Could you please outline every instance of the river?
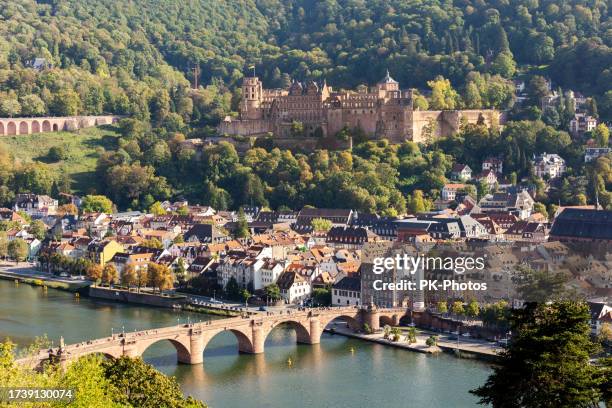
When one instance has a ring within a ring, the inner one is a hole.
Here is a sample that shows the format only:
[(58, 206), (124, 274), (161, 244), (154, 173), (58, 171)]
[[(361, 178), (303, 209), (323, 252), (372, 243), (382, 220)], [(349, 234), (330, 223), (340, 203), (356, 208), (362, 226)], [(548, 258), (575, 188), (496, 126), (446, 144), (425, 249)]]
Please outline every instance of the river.
[[(176, 376), (184, 392), (204, 401), (212, 408), (324, 408), (366, 408), (375, 407), (396, 408), (477, 407), (476, 400), (468, 391), (484, 382), (490, 371), (489, 366), (479, 361), (460, 359), (444, 354), (432, 356), (323, 333), (320, 345), (297, 345), (293, 329), (280, 327), (271, 332), (265, 343), (265, 353), (260, 355), (238, 354), (236, 338), (230, 333), (222, 333), (211, 340), (204, 353), (204, 365), (177, 365), (175, 350), (169, 342), (161, 342), (149, 348), (142, 357), (164, 373)], [(35, 337), (45, 334), (57, 344), (61, 335), (69, 343), (110, 335), (112, 330), (116, 332), (167, 326), (180, 322), (204, 320), (214, 318), (206, 315), (93, 300), (88, 298), (77, 299), (70, 293), (50, 289), (45, 293), (41, 288), (0, 280), (0, 339), (9, 338), (21, 346), (31, 343)]]

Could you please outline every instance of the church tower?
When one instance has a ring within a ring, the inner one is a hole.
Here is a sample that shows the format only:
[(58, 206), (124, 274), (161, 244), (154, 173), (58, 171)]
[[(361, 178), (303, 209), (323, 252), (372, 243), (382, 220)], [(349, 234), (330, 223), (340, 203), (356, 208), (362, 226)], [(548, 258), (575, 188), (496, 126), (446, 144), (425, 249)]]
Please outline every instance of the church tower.
[(255, 77), (245, 77), (242, 86), (242, 102), (240, 108), (240, 114), (242, 119), (254, 120), (261, 119), (263, 115), (262, 109), (261, 108), (263, 96), (263, 90), (262, 83), (259, 78), (254, 76)]

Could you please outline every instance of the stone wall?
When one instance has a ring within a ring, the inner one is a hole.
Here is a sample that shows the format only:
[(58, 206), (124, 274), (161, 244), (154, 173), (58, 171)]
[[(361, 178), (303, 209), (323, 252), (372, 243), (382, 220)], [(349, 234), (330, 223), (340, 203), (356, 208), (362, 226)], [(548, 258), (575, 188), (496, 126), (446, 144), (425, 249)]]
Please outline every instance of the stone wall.
[(188, 299), (184, 296), (170, 297), (164, 297), (157, 295), (146, 293), (129, 292), (125, 290), (89, 286), (89, 297), (117, 301), (128, 303), (142, 304), (152, 306), (171, 308), (175, 305), (181, 305), (186, 303)]
[(49, 132), (66, 131), (72, 131), (84, 128), (111, 124), (117, 122), (121, 117), (107, 114), (103, 116), (84, 116), (62, 117), (43, 117), (21, 118), (0, 118), (0, 136), (22, 135)]

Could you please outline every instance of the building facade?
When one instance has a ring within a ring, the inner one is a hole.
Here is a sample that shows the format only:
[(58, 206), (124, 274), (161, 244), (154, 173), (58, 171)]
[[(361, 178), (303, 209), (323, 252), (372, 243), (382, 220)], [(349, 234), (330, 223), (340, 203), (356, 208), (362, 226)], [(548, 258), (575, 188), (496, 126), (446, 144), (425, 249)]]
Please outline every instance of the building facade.
[[(240, 105), (238, 118), (226, 117), (218, 127), (218, 134), (254, 136), (272, 133), (278, 137), (319, 136), (334, 135), (343, 129), (360, 129), (371, 138), (386, 138), (393, 142), (409, 140), (416, 142), (425, 142), (431, 138), (450, 135), (456, 132), (462, 122), (491, 124), (499, 123), (500, 115), (496, 110), (484, 110), (421, 111), (413, 108), (413, 90), (401, 90), (398, 83), (388, 74), (373, 87), (368, 89), (364, 87), (357, 91), (336, 91), (325, 83), (320, 85), (312, 81), (305, 84), (295, 81), (288, 90), (282, 89), (264, 89), (259, 77), (248, 77), (244, 79), (242, 87), (242, 101)], [(301, 123), (303, 127), (302, 135), (296, 135), (293, 125), (297, 122)]]

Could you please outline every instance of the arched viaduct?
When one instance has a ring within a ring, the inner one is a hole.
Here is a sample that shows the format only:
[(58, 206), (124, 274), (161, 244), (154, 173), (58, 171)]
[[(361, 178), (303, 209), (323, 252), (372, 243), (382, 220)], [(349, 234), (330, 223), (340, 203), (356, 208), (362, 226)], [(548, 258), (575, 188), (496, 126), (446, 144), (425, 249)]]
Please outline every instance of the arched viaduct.
[(234, 334), (238, 341), (239, 352), (254, 354), (263, 353), (266, 337), (276, 327), (282, 324), (289, 324), (296, 332), (298, 343), (311, 344), (318, 344), (324, 329), (333, 320), (341, 318), (347, 321), (348, 326), (358, 331), (367, 323), (373, 330), (378, 330), (381, 324), (398, 325), (400, 318), (407, 312), (404, 308), (388, 309), (347, 307), (339, 308), (306, 309), (281, 313), (270, 313), (216, 320), (200, 323), (179, 325), (168, 327), (120, 334), (76, 344), (66, 345), (47, 350), (41, 350), (38, 355), (17, 361), (32, 367), (38, 367), (45, 361), (51, 360), (62, 364), (88, 354), (97, 353), (113, 358), (124, 356), (136, 357), (141, 355), (152, 345), (161, 341), (169, 341), (176, 349), (178, 362), (188, 364), (198, 364), (203, 362), (204, 350), (213, 337), (222, 332), (228, 331)]
[(44, 117), (22, 118), (0, 118), (0, 136), (21, 135), (26, 135), (45, 132), (70, 131), (91, 127), (115, 123), (121, 117), (107, 115), (105, 116), (84, 116), (62, 117)]

